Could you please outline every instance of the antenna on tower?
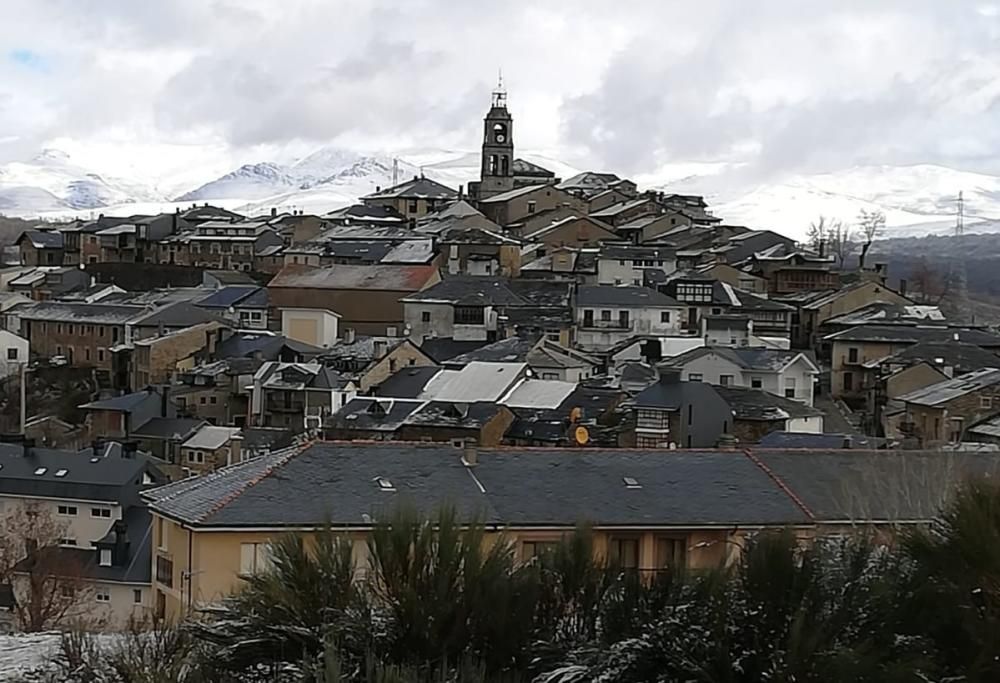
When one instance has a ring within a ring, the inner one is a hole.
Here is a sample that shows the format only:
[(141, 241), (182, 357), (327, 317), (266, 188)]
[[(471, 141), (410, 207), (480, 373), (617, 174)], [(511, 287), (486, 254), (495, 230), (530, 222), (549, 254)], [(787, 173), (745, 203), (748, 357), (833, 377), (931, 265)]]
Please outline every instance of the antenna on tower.
[(492, 106), (497, 107), (506, 108), (506, 100), (507, 94), (503, 82), (502, 69), (498, 69), (498, 79), (497, 86), (492, 95)]

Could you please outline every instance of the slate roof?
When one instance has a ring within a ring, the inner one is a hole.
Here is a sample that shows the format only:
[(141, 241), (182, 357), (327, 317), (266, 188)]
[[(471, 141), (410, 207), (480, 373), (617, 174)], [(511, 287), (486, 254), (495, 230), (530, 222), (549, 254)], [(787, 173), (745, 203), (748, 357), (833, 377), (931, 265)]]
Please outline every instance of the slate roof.
[[(124, 488), (140, 488), (145, 472), (158, 479), (160, 474), (151, 466), (147, 457), (140, 453), (128, 459), (116, 454), (105, 456), (93, 457), (90, 449), (81, 452), (34, 447), (26, 458), (22, 444), (0, 443), (0, 495), (21, 495), (41, 497), (119, 502)], [(45, 472), (36, 475), (43, 467)]]
[(457, 191), (429, 178), (415, 177), (413, 179), (362, 197), (362, 200), (387, 199), (399, 198), (410, 199), (456, 199), (458, 195)]
[(595, 306), (605, 306), (643, 308), (681, 307), (683, 305), (675, 299), (659, 292), (645, 287), (602, 285), (582, 285), (577, 288), (576, 299), (576, 307)]
[(481, 428), (502, 411), (503, 407), (495, 403), (486, 401), (467, 403), (458, 403), (443, 401), (428, 401), (407, 416), (404, 421), (404, 425), (432, 427)]
[(514, 336), (491, 343), (472, 351), (461, 354), (448, 360), (446, 365), (463, 366), (473, 361), (494, 362), (526, 362), (529, 354), (539, 342), (539, 337), (530, 337)]
[[(353, 380), (349, 377), (341, 374), (329, 367), (316, 363), (289, 363), (277, 361), (268, 361), (263, 364), (254, 375), (255, 383), (259, 381), (263, 389), (280, 389), (297, 391), (307, 389), (345, 389)], [(286, 373), (295, 379), (285, 380)]]
[[(635, 259), (646, 260), (672, 260), (676, 257), (675, 249), (668, 247), (660, 247), (626, 244), (603, 243), (600, 248), (599, 258), (606, 259), (631, 260)], [(639, 220), (646, 220), (646, 218), (657, 219), (663, 216), (651, 216)], [(619, 230), (628, 226), (619, 226)]]
[(80, 409), (89, 410), (103, 410), (123, 412), (129, 413), (141, 405), (152, 396), (157, 396), (156, 392), (144, 390), (123, 395), (89, 402), (79, 406)]
[(753, 449), (752, 453), (769, 471), (787, 485), (818, 521), (845, 522), (864, 520), (926, 521), (935, 518), (947, 497), (966, 477), (976, 475), (997, 475), (1000, 471), (1000, 455), (880, 450), (868, 451), (841, 449), (826, 451), (770, 451)]
[(208, 322), (219, 322), (223, 320), (218, 313), (200, 308), (200, 306), (187, 301), (179, 301), (154, 310), (147, 314), (139, 316), (132, 321), (133, 325), (148, 326), (180, 327), (184, 328)]
[(520, 158), (515, 158), (512, 164), (512, 171), (515, 176), (532, 176), (554, 178), (554, 173), (550, 170), (528, 161)]
[(276, 360), (283, 349), (288, 348), (307, 357), (316, 356), (325, 350), (279, 335), (262, 332), (239, 332), (225, 339), (216, 346), (214, 356), (219, 359), (246, 358), (250, 357), (256, 352), (261, 352), (263, 360)]
[(424, 400), (402, 398), (364, 397), (355, 397), (326, 420), (325, 427), (329, 429), (348, 429), (358, 431), (370, 431), (393, 432), (401, 427), (408, 416), (425, 404)]
[(18, 243), (23, 239), (29, 240), (35, 248), (42, 249), (62, 249), (64, 245), (63, 234), (57, 231), (29, 230), (25, 230), (18, 239)]
[(491, 196), (487, 198), (480, 200), (480, 204), (494, 204), (506, 202), (531, 193), (544, 189), (548, 189), (550, 194), (552, 190), (557, 189), (555, 185), (529, 185), (523, 187), (517, 188)]
[(248, 274), (242, 271), (220, 270), (208, 270), (203, 273), (210, 276), (219, 282), (224, 285), (252, 285), (256, 283)]
[(595, 218), (599, 218), (613, 217), (625, 211), (642, 205), (653, 201), (646, 197), (638, 198), (618, 203), (596, 212), (589, 214)]
[(455, 402), (497, 401), (518, 381), (526, 375), (527, 365), (523, 363), (495, 363), (471, 362), (460, 370), (443, 370), (432, 378), (426, 386), (421, 399)]
[(435, 362), (442, 363), (454, 357), (474, 350), (488, 344), (486, 340), (456, 340), (452, 338), (442, 338), (431, 337), (423, 339), (419, 347)]
[(287, 447), (293, 443), (296, 435), (292, 430), (279, 428), (253, 428), (243, 427), (242, 431), (243, 439), (242, 448), (244, 452), (266, 452)]
[(908, 347), (882, 361), (890, 364), (899, 363), (916, 363), (924, 360), (934, 367), (951, 367), (956, 369), (958, 373), (970, 372), (981, 368), (995, 366), (1000, 362), (1000, 356), (992, 352), (970, 343), (951, 341), (945, 342), (921, 342)]
[[(327, 520), (337, 526), (367, 526), (404, 501), (429, 511), (448, 503), (456, 508), (460, 520), (519, 526), (572, 526), (585, 519), (597, 525), (644, 525), (669, 527), (802, 524), (811, 521), (801, 508), (754, 462), (733, 451), (522, 450), (516, 449), (478, 450), (478, 464), (472, 469), (463, 465), (461, 450), (442, 445), (319, 443), (305, 449), (265, 456), (148, 492), (151, 507), (170, 517), (197, 525), (236, 527), (313, 525)], [(636, 478), (641, 488), (627, 489), (623, 478)]]
[(420, 396), (426, 385), (442, 368), (434, 366), (412, 366), (402, 368), (381, 383), (377, 385), (374, 393), (381, 397), (387, 397), (415, 399)]
[(824, 337), (825, 341), (894, 343), (915, 343), (929, 341), (943, 342), (948, 341), (960, 341), (991, 348), (1000, 347), (1000, 337), (987, 331), (974, 328), (955, 328), (951, 327), (897, 324), (891, 325), (873, 325), (867, 324), (854, 326)]
[(150, 310), (142, 306), (102, 304), (39, 302), (30, 304), (21, 304), (12, 309), (22, 320), (33, 320), (59, 322), (95, 324), (123, 324)]
[[(268, 304), (266, 287), (235, 285), (223, 287), (197, 302), (198, 306), (206, 308), (227, 309), (232, 306), (247, 307), (259, 307), (266, 308)], [(261, 301), (261, 292), (263, 296)]]
[(442, 302), (463, 305), (526, 306), (536, 305), (545, 306), (568, 306), (570, 288), (567, 283), (502, 278), (501, 277), (457, 275), (445, 277), (439, 282), (423, 290), (407, 296), (404, 301)]
[(132, 437), (139, 439), (169, 439), (178, 438), (182, 440), (194, 433), (200, 427), (208, 423), (204, 420), (192, 418), (179, 418), (153, 417), (132, 432)]
[(575, 390), (578, 385), (574, 382), (568, 382), (556, 380), (527, 379), (516, 386), (501, 402), (511, 408), (544, 409), (557, 409)]
[(647, 407), (658, 408), (673, 411), (679, 410), (685, 402), (697, 402), (707, 397), (718, 396), (714, 386), (700, 382), (675, 381), (677, 382), (655, 381), (634, 397), (634, 402), (637, 407)]
[(210, 425), (204, 425), (181, 445), (184, 448), (215, 450), (224, 446), (230, 441), (233, 436), (239, 434), (241, 428)]
[[(1000, 384), (1000, 367), (987, 367), (913, 391), (898, 397), (901, 402), (927, 406), (935, 406), (943, 404), (965, 395)], [(994, 364), (1000, 366), (1000, 362)]]
[(325, 217), (331, 219), (347, 219), (356, 220), (360, 222), (370, 221), (377, 222), (391, 222), (402, 223), (406, 219), (393, 208), (378, 205), (370, 206), (362, 204), (356, 204), (329, 212)]
[(762, 437), (758, 443), (758, 448), (779, 449), (798, 449), (827, 450), (841, 448), (850, 448), (872, 450), (884, 446), (887, 440), (881, 438), (855, 434), (829, 433), (814, 433), (774, 431)]
[(321, 357), (324, 361), (345, 360), (354, 360), (368, 362), (375, 360), (377, 355), (376, 346), (380, 343), (384, 346), (386, 354), (409, 340), (404, 337), (399, 337), (360, 335), (355, 334), (354, 340), (350, 342), (343, 338), (339, 339), (334, 345), (323, 350)]
[(712, 385), (715, 390), (731, 408), (736, 419), (747, 420), (778, 421), (793, 418), (800, 418), (820, 416), (824, 414), (821, 410), (808, 406), (803, 403), (757, 389), (743, 387)]
[(800, 357), (806, 360), (818, 372), (815, 361), (805, 352), (797, 350), (779, 349), (760, 347), (746, 347), (734, 348), (723, 346), (706, 346), (696, 348), (664, 361), (662, 365), (670, 367), (681, 367), (694, 360), (710, 354), (719, 356), (745, 369), (766, 372), (779, 372)]
[(300, 266), (286, 266), (269, 282), (268, 287), (282, 287), (312, 289), (350, 289), (404, 291), (417, 291), (424, 287), (431, 278), (437, 274), (437, 266), (427, 265), (364, 265), (338, 264), (327, 268), (312, 268)]

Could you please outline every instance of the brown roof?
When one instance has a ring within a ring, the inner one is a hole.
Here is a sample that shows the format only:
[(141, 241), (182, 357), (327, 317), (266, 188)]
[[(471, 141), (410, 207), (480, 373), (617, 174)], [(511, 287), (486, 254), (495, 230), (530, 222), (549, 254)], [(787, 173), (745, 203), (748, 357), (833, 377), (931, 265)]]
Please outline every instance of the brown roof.
[(420, 291), (438, 273), (435, 265), (338, 265), (329, 267), (317, 268), (299, 265), (285, 266), (269, 283), (268, 287), (281, 287), (315, 289), (356, 289), (402, 291)]

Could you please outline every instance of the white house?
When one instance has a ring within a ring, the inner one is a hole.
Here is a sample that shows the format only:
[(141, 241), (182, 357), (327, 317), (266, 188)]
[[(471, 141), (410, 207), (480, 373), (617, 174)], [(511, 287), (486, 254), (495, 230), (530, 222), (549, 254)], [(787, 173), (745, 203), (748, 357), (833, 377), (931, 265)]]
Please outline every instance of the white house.
[(801, 351), (764, 348), (733, 348), (718, 346), (707, 346), (690, 351), (663, 363), (681, 371), (683, 380), (699, 381), (726, 386), (740, 386), (758, 389), (813, 406), (813, 383), (820, 370), (816, 363)]
[(584, 285), (578, 287), (574, 304), (574, 316), (576, 324), (576, 340), (579, 347), (591, 351), (605, 351), (636, 335), (669, 336), (680, 333), (683, 308), (681, 304), (667, 295), (645, 287), (600, 285)]
[(619, 286), (625, 285), (640, 286), (644, 284), (644, 273), (648, 270), (658, 270), (668, 275), (676, 271), (676, 255), (673, 249), (662, 247), (652, 247), (629, 245), (607, 244), (602, 246), (597, 258), (598, 283)]
[(28, 340), (7, 330), (0, 330), (0, 376), (5, 377), (18, 373), (21, 365), (28, 361), (29, 347)]

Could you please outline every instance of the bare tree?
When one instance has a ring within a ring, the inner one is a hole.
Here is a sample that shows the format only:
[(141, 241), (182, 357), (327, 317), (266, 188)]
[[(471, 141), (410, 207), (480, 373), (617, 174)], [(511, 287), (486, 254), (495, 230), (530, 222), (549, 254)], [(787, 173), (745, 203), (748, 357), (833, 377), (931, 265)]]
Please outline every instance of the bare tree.
[(932, 266), (928, 262), (925, 257), (921, 257), (910, 273), (911, 290), (916, 301), (929, 305), (939, 305), (949, 293), (952, 277), (950, 272), (943, 276)]
[(828, 235), (830, 226), (825, 216), (820, 215), (817, 220), (811, 222), (807, 232), (807, 245), (815, 251), (819, 251), (821, 247), (828, 239)]
[(60, 540), (66, 535), (67, 525), (53, 517), (49, 509), (33, 502), (26, 502), (15, 507), (3, 518), (0, 536), (0, 583), (12, 585), (16, 604), (15, 609), (21, 628), (27, 631), (40, 631), (50, 629), (68, 619), (75, 619), (83, 615), (83, 607), (91, 593), (90, 586), (84, 579), (83, 555), (72, 551), (64, 552), (59, 546)]
[(857, 221), (860, 235), (863, 240), (861, 255), (859, 261), (859, 268), (864, 268), (864, 260), (876, 237), (880, 236), (884, 230), (886, 221), (885, 214), (879, 210), (870, 211), (862, 209), (859, 214)]
[(840, 220), (832, 220), (827, 225), (827, 250), (830, 255), (834, 256), (837, 263), (837, 267), (842, 269), (847, 257), (855, 247), (856, 243), (856, 235), (851, 229), (849, 225)]

